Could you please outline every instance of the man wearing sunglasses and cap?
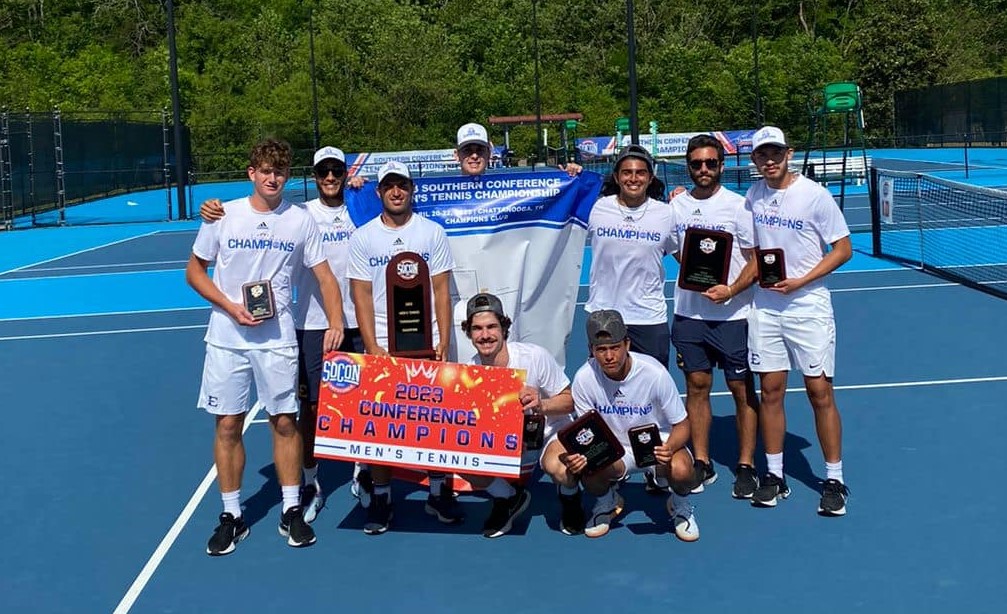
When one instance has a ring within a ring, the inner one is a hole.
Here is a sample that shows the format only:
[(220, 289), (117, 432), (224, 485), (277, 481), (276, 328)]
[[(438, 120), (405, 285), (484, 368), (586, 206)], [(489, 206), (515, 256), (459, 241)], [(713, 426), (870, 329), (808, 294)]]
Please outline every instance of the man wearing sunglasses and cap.
[[(499, 298), (489, 293), (480, 293), (471, 298), (466, 304), (466, 318), (461, 326), (477, 353), (462, 362), (525, 370), (526, 382), (518, 395), (525, 413), (545, 417), (541, 439), (546, 442), (557, 429), (569, 422), (573, 404), (569, 381), (562, 368), (546, 349), (532, 343), (507, 341), (512, 320), (505, 315), (503, 306)], [(531, 499), (530, 493), (521, 484), (515, 484), (501, 478), (473, 475), (464, 475), (473, 488), (486, 490), (493, 499), (491, 511), (484, 524), (483, 535), (488, 538), (500, 537), (511, 530), (514, 519), (526, 509)], [(565, 512), (562, 525), (568, 534), (583, 532), (584, 521), (578, 490), (574, 489), (577, 498), (559, 496)], [(528, 450), (535, 460), (544, 457), (547, 447), (543, 446), (542, 451)], [(575, 504), (580, 519), (571, 518), (568, 502)]]
[(760, 375), (762, 402), (758, 417), (769, 467), (751, 501), (757, 507), (773, 507), (790, 493), (782, 470), (786, 421), (783, 404), (792, 360), (801, 371), (815, 419), (816, 429), (824, 456), (826, 476), (817, 513), (824, 516), (844, 516), (848, 492), (843, 476), (841, 419), (835, 402), (833, 384), (836, 337), (834, 315), (826, 277), (853, 256), (849, 230), (842, 213), (831, 194), (819, 184), (788, 169), (793, 152), (779, 127), (765, 126), (754, 133), (752, 159), (763, 178), (747, 191), (746, 204), (753, 214), (757, 254), (746, 271), (754, 279), (763, 250), (776, 249), (772, 256), (783, 260), (783, 280), (756, 287), (749, 331), (749, 361), (751, 369)]
[(739, 449), (735, 481), (732, 494), (737, 499), (751, 499), (758, 485), (754, 462), (758, 422), (758, 402), (753, 379), (748, 367), (748, 316), (752, 299), (751, 278), (741, 274), (747, 262), (752, 258), (755, 238), (751, 213), (746, 209), (744, 197), (723, 187), (720, 182), (725, 152), (722, 143), (712, 136), (704, 134), (692, 137), (688, 142), (686, 155), (689, 173), (694, 183), (693, 190), (677, 195), (671, 202), (677, 242), (681, 250), (688, 228), (726, 232), (733, 237), (727, 283), (716, 285), (703, 292), (674, 287), (674, 315), (671, 337), (677, 351), (677, 360), (686, 377), (686, 407), (689, 418), (697, 484), (692, 493), (698, 493), (718, 479), (710, 460), (709, 440), (712, 417), (710, 398), (713, 368), (719, 365), (735, 403)]
[[(303, 204), (315, 222), (322, 236), (322, 246), (329, 264), (339, 284), (342, 298), (345, 333), (339, 352), (363, 352), (363, 343), (356, 320), (346, 269), (350, 238), (356, 229), (344, 203), (344, 192), (347, 185), (359, 189), (364, 183), (360, 177), (348, 178), (344, 151), (335, 147), (325, 145), (313, 154), (313, 175), (319, 197)], [(313, 522), (324, 505), (324, 495), (318, 476), (318, 465), (314, 455), (315, 425), (323, 359), (320, 342), (326, 326), (318, 284), (311, 275), (303, 275), (296, 279), (298, 297), (295, 314), (295, 322), (298, 345), (299, 387), (300, 410), (297, 423), (303, 443), (304, 484), (301, 494), (301, 504), (306, 522)], [(200, 215), (205, 222), (213, 222), (225, 216), (220, 200), (210, 199), (201, 204)]]

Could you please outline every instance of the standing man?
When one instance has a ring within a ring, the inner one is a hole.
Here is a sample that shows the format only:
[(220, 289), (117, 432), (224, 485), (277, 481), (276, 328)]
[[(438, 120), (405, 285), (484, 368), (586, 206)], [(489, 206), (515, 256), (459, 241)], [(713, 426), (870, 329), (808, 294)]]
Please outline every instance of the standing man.
[[(206, 353), (198, 406), (216, 416), (214, 454), (224, 511), (207, 547), (208, 555), (228, 555), (249, 533), (240, 509), (240, 489), (245, 460), (242, 432), (253, 380), (260, 403), (269, 415), (277, 477), (281, 486), (283, 506), (279, 530), (293, 548), (314, 544), (315, 534), (303, 518), (299, 502), (301, 479), (301, 443), (296, 423), (297, 345), (291, 308), (293, 280), (305, 269), (310, 269), (318, 283), (328, 324), (321, 343), (325, 351), (337, 348), (342, 341), (343, 327), (340, 290), (323, 253), (319, 232), (307, 212), (281, 198), (290, 167), (291, 152), (288, 144), (267, 138), (252, 149), (247, 174), (253, 185), (253, 195), (223, 204), (228, 215), (220, 221), (201, 225), (185, 272), (188, 284), (213, 305), (206, 336)], [(264, 319), (255, 319), (243, 303), (246, 290), (254, 296), (272, 293), (272, 315)], [(210, 263), (215, 263), (213, 280), (207, 275)], [(243, 286), (255, 283), (249, 290)]]
[[(548, 441), (556, 430), (569, 423), (573, 404), (569, 381), (562, 368), (546, 349), (534, 344), (507, 341), (512, 320), (504, 314), (503, 305), (497, 296), (481, 292), (467, 302), (466, 317), (462, 329), (476, 350), (476, 354), (467, 359), (466, 363), (526, 370), (526, 383), (518, 395), (526, 414), (539, 414), (545, 417), (543, 440)], [(484, 524), (483, 535), (488, 538), (500, 537), (510, 531), (514, 519), (526, 509), (531, 499), (530, 493), (522, 486), (503, 479), (477, 475), (464, 475), (474, 488), (486, 490), (493, 499), (492, 509)], [(532, 451), (536, 458), (540, 456), (540, 451)], [(576, 504), (580, 508), (579, 496)], [(582, 522), (579, 531), (583, 530)]]
[(562, 486), (573, 487), (579, 480), (596, 499), (584, 533), (589, 537), (601, 537), (608, 533), (612, 520), (621, 513), (624, 503), (613, 485), (639, 470), (631, 450), (629, 429), (654, 423), (661, 432), (662, 443), (655, 450), (658, 475), (670, 481), (672, 491), (667, 502), (676, 536), (683, 541), (691, 542), (699, 539), (699, 528), (688, 496), (694, 480), (693, 458), (686, 446), (690, 436), (689, 422), (675, 383), (667, 369), (650, 356), (631, 351), (627, 327), (618, 311), (601, 309), (588, 315), (586, 328), (592, 358), (576, 372), (572, 387), (576, 415), (581, 415), (593, 409), (598, 412), (627, 451), (621, 459), (591, 475), (581, 475), (588, 462), (582, 454), (562, 454), (563, 470), (552, 477)]
[[(306, 522), (312, 523), (324, 504), (324, 494), (318, 478), (318, 466), (314, 454), (315, 425), (323, 359), (322, 343), (327, 324), (319, 285), (312, 274), (306, 273), (296, 277), (297, 293), (295, 323), (298, 348), (298, 396), (301, 401), (297, 427), (301, 433), (304, 483), (301, 494), (301, 504)], [(349, 241), (356, 227), (344, 203), (344, 191), (348, 181), (345, 154), (339, 148), (326, 146), (315, 152), (313, 158), (313, 174), (319, 197), (303, 204), (317, 226), (327, 261), (340, 286), (345, 332), (339, 351), (363, 353), (364, 347), (356, 321), (346, 270)], [(219, 200), (211, 199), (201, 205), (200, 214), (204, 221), (212, 222), (225, 216)], [(359, 188), (363, 183), (361, 178), (348, 179), (352, 187)]]
[(751, 278), (741, 274), (754, 249), (754, 231), (751, 213), (745, 208), (745, 198), (723, 187), (720, 182), (724, 158), (724, 147), (718, 139), (706, 134), (692, 137), (687, 146), (687, 163), (694, 186), (691, 191), (681, 193), (671, 201), (678, 246), (682, 247), (687, 229), (694, 228), (726, 232), (733, 236), (727, 284), (714, 286), (702, 293), (674, 286), (674, 317), (671, 336), (677, 351), (678, 364), (685, 374), (687, 387), (686, 406), (690, 424), (697, 485), (692, 492), (697, 493), (716, 480), (717, 476), (710, 461), (709, 440), (712, 417), (710, 398), (713, 367), (721, 367), (735, 404), (739, 448), (733, 497), (750, 500), (758, 486), (754, 460), (758, 422), (757, 408), (758, 402), (748, 364), (748, 316), (752, 299)]
[[(356, 230), (350, 242), (347, 274), (349, 278), (357, 320), (367, 354), (388, 355), (388, 318), (386, 302), (386, 266), (393, 256), (406, 251), (418, 253), (427, 262), (431, 276), (433, 315), (433, 337), (435, 360), (445, 360), (451, 335), (450, 276), (455, 264), (442, 226), (413, 213), (412, 199), (415, 188), (408, 167), (401, 162), (389, 161), (379, 169), (377, 190), (382, 202), (382, 213)], [(360, 475), (361, 501), (367, 509), (367, 521), (364, 528), (365, 533), (373, 535), (384, 533), (389, 527), (392, 516), (391, 497), (391, 466), (369, 463), (369, 471)], [(442, 474), (431, 474), (426, 511), (446, 524), (460, 523), (463, 517)]]
[(773, 507), (790, 493), (783, 473), (783, 454), (786, 423), (783, 403), (792, 358), (803, 375), (807, 394), (815, 416), (816, 430), (824, 455), (826, 474), (818, 512), (829, 517), (845, 515), (848, 490), (843, 479), (841, 419), (833, 395), (836, 332), (830, 293), (824, 279), (852, 256), (850, 234), (842, 213), (829, 192), (820, 185), (788, 169), (793, 152), (779, 127), (766, 126), (754, 133), (752, 159), (763, 178), (749, 189), (745, 200), (753, 215), (756, 240), (756, 259), (749, 264), (748, 274), (753, 276), (761, 250), (782, 249), (786, 278), (767, 288), (756, 288), (749, 333), (750, 367), (760, 375), (762, 402), (759, 414), (768, 467), (752, 500), (754, 506)]

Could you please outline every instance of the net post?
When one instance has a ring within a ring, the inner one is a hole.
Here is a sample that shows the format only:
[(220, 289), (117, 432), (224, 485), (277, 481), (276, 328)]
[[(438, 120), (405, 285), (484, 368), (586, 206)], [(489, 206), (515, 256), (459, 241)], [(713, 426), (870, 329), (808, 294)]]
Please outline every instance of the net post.
[(872, 245), (872, 255), (878, 258), (881, 254), (881, 238), (880, 209), (878, 183), (878, 175), (877, 168), (872, 166), (870, 169), (869, 182), (869, 202), (871, 219)]

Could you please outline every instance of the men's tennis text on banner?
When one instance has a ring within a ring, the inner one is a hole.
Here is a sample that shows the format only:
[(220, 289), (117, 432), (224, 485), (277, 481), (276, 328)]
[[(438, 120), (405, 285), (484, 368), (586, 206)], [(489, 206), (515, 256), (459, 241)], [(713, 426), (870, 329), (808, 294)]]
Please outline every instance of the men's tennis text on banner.
[(315, 455), (319, 457), (391, 465), (423, 470), (439, 470), (507, 477), (519, 477), (521, 466), (523, 419), (519, 392), (525, 381), (524, 370), (447, 363), (396, 357), (333, 352), (326, 356), (323, 367), (316, 428)]

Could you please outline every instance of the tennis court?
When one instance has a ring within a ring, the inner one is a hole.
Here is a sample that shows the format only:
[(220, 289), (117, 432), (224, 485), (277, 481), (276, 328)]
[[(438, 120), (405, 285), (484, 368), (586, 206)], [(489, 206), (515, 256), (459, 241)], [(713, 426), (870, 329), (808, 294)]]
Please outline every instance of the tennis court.
[[(729, 497), (735, 447), (731, 404), (718, 383), (712, 450), (720, 480), (695, 499), (703, 538), (696, 544), (682, 544), (671, 534), (663, 499), (647, 496), (639, 482), (623, 487), (628, 510), (607, 538), (564, 537), (557, 529), (558, 502), (549, 483), (535, 484), (531, 508), (511, 535), (492, 541), (478, 536), (487, 503), (478, 497), (462, 497), (469, 518), (461, 527), (445, 527), (423, 513), (424, 492), (397, 484), (395, 528), (380, 538), (362, 534), (363, 515), (348, 492), (349, 467), (323, 462), (320, 479), (331, 495), (315, 526), (319, 543), (304, 551), (288, 548), (276, 532), (280, 496), (269, 456), (269, 433), (260, 416), (248, 423), (244, 503), (253, 534), (229, 558), (207, 558), (203, 548), (221, 507), (211, 468), (212, 421), (195, 408), (207, 310), (185, 283), (182, 271), (196, 226), (180, 222), (152, 230), (147, 226), (58, 229), (1, 235), (0, 292), (7, 307), (0, 328), (5, 368), (1, 377), (11, 410), (0, 440), (9, 496), (4, 497), (0, 605), (5, 611), (134, 611), (139, 612), (272, 611), (287, 607), (357, 611), (521, 612), (589, 611), (604, 603), (626, 603), (638, 608), (744, 608), (750, 611), (916, 611), (949, 608), (978, 612), (999, 610), (1007, 548), (999, 513), (1007, 497), (995, 486), (1007, 466), (997, 444), (1007, 421), (1002, 409), (1007, 371), (997, 358), (1007, 338), (1004, 327), (991, 326), (1003, 313), (1003, 302), (949, 282), (865, 256), (868, 235), (857, 235), (858, 255), (832, 279), (839, 332), (837, 388), (846, 433), (846, 473), (852, 492), (848, 517), (824, 520), (815, 514), (823, 468), (809, 407), (796, 378), (789, 398), (786, 469), (794, 494), (775, 510), (759, 510)], [(578, 311), (566, 367), (571, 373), (587, 356), (579, 337), (584, 316)], [(26, 249), (25, 237), (39, 232), (47, 245)]]

